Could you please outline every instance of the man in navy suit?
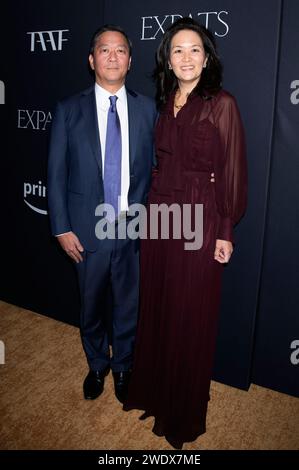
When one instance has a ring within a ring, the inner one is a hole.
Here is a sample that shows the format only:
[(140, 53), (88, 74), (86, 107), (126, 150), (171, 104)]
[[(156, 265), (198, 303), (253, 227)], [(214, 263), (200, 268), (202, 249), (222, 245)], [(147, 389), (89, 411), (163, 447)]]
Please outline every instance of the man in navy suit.
[[(107, 25), (97, 31), (92, 38), (88, 63), (95, 74), (95, 84), (91, 88), (58, 103), (52, 126), (48, 168), (48, 201), (52, 231), (63, 249), (76, 264), (81, 298), (81, 314), (80, 318), (81, 336), (89, 367), (83, 386), (85, 399), (95, 399), (103, 392), (105, 375), (112, 369), (116, 396), (122, 403), (125, 399), (130, 375), (138, 309), (139, 277), (139, 249), (138, 240), (117, 238), (117, 234), (122, 224), (127, 224), (126, 214), (133, 203), (145, 204), (149, 186), (154, 153), (153, 146), (153, 130), (156, 117), (156, 108), (153, 100), (125, 88), (125, 79), (131, 64), (131, 43), (125, 32), (119, 27)], [(114, 223), (116, 239), (98, 239), (95, 230), (98, 219), (95, 215), (96, 206), (107, 202), (109, 190), (115, 186), (111, 169), (115, 167), (115, 177), (120, 183), (119, 206)], [(107, 290), (112, 293), (112, 356), (110, 356), (105, 307)], [(107, 165), (115, 152), (114, 146), (118, 149), (120, 159), (118, 165), (110, 167), (109, 182)], [(108, 114), (117, 119), (118, 127), (109, 121)], [(110, 127), (117, 136), (111, 140)]]

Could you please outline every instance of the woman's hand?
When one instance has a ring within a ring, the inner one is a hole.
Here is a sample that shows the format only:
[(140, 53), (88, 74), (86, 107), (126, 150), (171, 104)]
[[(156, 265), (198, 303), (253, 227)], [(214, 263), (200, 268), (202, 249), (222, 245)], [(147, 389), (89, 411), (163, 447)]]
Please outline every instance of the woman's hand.
[(216, 245), (214, 255), (214, 259), (220, 263), (228, 263), (230, 259), (231, 255), (233, 251), (233, 246), (231, 242), (229, 241), (217, 239), (216, 241)]

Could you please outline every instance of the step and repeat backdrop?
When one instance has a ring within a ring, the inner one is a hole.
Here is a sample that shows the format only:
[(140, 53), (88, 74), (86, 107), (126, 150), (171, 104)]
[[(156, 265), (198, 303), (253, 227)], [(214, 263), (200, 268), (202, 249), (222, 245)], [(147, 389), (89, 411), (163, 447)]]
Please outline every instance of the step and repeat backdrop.
[[(90, 0), (73, 2), (68, 0), (49, 0), (42, 2), (32, 0), (25, 2), (4, 3), (0, 23), (1, 59), (0, 82), (1, 166), (1, 274), (0, 299), (77, 326), (79, 315), (79, 299), (75, 272), (71, 263), (51, 236), (47, 210), (46, 170), (49, 135), (53, 112), (57, 101), (90, 86), (93, 80), (87, 66), (89, 42), (94, 31), (105, 23), (118, 24), (126, 30), (133, 43), (133, 61), (126, 85), (131, 88), (154, 97), (155, 89), (151, 77), (155, 61), (155, 53), (165, 29), (180, 16), (191, 16), (209, 28), (215, 37), (224, 67), (224, 87), (237, 98), (246, 130), (249, 173), (249, 200), (247, 213), (235, 230), (236, 246), (231, 263), (225, 268), (220, 323), (213, 379), (245, 389), (254, 383), (299, 397), (299, 253), (297, 246), (299, 227), (299, 144), (298, 140), (299, 118), (299, 65), (296, 49), (299, 39), (299, 31), (296, 19), (299, 15), (299, 3), (295, 0), (222, 0), (148, 1)], [(0, 337), (5, 340), (5, 332), (1, 332)]]

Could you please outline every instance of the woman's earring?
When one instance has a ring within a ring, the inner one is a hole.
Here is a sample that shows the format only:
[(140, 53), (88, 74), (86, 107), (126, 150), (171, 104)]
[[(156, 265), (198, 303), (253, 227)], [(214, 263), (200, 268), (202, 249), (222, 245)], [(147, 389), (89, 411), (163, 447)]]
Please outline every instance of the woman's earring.
[(169, 62), (168, 67), (170, 71), (172, 68), (171, 64)]

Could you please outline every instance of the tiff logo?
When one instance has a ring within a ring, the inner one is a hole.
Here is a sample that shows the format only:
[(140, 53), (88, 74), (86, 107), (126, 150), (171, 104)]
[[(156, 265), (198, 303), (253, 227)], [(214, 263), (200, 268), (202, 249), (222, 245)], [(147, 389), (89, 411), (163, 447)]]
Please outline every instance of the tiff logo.
[(18, 113), (17, 128), (23, 129), (46, 130), (47, 125), (52, 122), (52, 116), (50, 112), (45, 112), (41, 110), (35, 110), (31, 111), (24, 109), (18, 109)]
[(5, 87), (4, 82), (0, 80), (0, 104), (5, 104)]
[(291, 349), (294, 349), (290, 356), (290, 360), (293, 365), (298, 365), (299, 363), (299, 340), (293, 340), (290, 346)]
[(0, 365), (6, 364), (5, 363), (5, 346), (3, 341), (1, 339), (0, 342)]
[(49, 43), (52, 51), (61, 51), (63, 42), (69, 41), (67, 40), (69, 39), (63, 38), (63, 33), (69, 31), (70, 30), (66, 29), (62, 30), (41, 31), (31, 32), (26, 33), (31, 36), (31, 42), (30, 51), (33, 52), (35, 51), (35, 46), (38, 42), (41, 46), (42, 51), (47, 51), (47, 43)]

